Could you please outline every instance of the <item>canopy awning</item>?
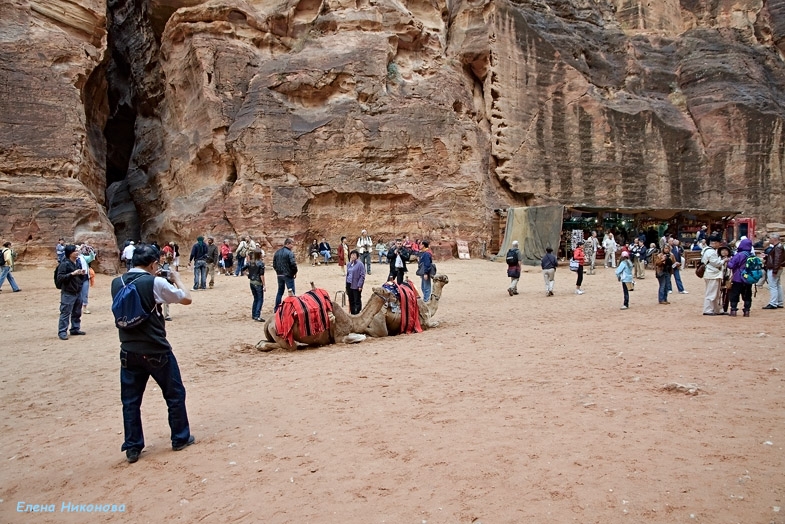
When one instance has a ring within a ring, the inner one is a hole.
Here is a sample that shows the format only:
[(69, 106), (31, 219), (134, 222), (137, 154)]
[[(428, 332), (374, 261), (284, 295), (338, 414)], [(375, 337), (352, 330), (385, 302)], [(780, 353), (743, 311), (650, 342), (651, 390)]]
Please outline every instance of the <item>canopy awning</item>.
[(700, 218), (713, 219), (721, 219), (728, 220), (742, 213), (742, 211), (728, 210), (718, 210), (679, 208), (666, 209), (660, 208), (634, 208), (612, 207), (604, 207), (576, 204), (567, 206), (567, 210), (576, 212), (597, 214), (602, 213), (616, 213), (635, 216), (647, 216), (653, 218), (664, 220), (669, 220), (679, 215), (693, 215)]

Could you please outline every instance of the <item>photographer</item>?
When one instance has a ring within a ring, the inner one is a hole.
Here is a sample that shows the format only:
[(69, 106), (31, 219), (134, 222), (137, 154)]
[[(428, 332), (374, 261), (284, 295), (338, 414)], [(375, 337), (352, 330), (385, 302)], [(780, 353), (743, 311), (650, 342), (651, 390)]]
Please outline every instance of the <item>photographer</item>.
[(80, 295), (83, 284), (88, 277), (86, 269), (80, 269), (76, 262), (79, 254), (75, 245), (69, 244), (64, 249), (65, 259), (59, 264), (56, 275), (56, 284), (61, 290), (60, 314), (58, 328), (58, 335), (61, 340), (68, 340), (70, 320), (70, 335), (86, 335), (81, 329), (81, 320), (83, 303)]
[(395, 278), (398, 284), (403, 284), (404, 274), (408, 272), (406, 265), (406, 262), (409, 258), (410, 254), (408, 250), (403, 247), (403, 243), (401, 239), (396, 239), (394, 247), (388, 251), (387, 258), (390, 265), (390, 276)]
[(121, 450), (126, 452), (127, 462), (135, 463), (145, 445), (141, 417), (141, 404), (146, 385), (151, 375), (159, 387), (168, 407), (168, 417), (171, 433), (171, 443), (173, 451), (179, 451), (194, 443), (195, 439), (191, 434), (185, 403), (186, 393), (178, 364), (166, 335), (166, 327), (161, 305), (167, 303), (192, 304), (192, 298), (178, 272), (170, 270), (166, 272), (159, 270), (159, 251), (152, 246), (142, 244), (135, 251), (132, 259), (134, 267), (127, 273), (113, 280), (111, 286), (112, 299), (127, 285), (133, 283), (138, 293), (142, 308), (151, 313), (147, 319), (131, 328), (118, 328), (120, 343), (120, 360), (121, 400), (123, 405), (124, 441)]

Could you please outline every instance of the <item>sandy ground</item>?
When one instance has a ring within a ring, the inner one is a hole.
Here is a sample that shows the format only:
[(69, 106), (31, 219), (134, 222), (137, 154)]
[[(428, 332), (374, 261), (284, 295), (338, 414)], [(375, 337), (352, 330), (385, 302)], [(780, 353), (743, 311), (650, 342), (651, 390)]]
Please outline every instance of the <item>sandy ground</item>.
[[(672, 295), (672, 305), (658, 305), (654, 275), (638, 282), (629, 310), (620, 312), (621, 290), (610, 269), (585, 278), (585, 296), (573, 295), (574, 275), (564, 268), (557, 271), (556, 296), (546, 298), (540, 272), (524, 273), (518, 297), (508, 297), (504, 264), (456, 260), (438, 263), (448, 278), (437, 317), (442, 325), (425, 333), (296, 352), (259, 353), (252, 347), (261, 337), (260, 324), (250, 321), (251, 296), (246, 278), (218, 277), (216, 289), (196, 293), (192, 306), (173, 306), (168, 330), (187, 386), (189, 417), (198, 443), (180, 452), (171, 452), (165, 406), (155, 383), (149, 383), (143, 414), (147, 446), (139, 462), (130, 466), (123, 455), (117, 333), (110, 314), (109, 277), (99, 275), (82, 327), (89, 335), (61, 342), (56, 335), (59, 296), (48, 268), (16, 272), (23, 293), (0, 293), (2, 338), (0, 456), (0, 522), (478, 523), (785, 523), (785, 310), (762, 311), (768, 292), (758, 293), (751, 318), (701, 317), (702, 283), (689, 271), (685, 278), (690, 295)], [(343, 287), (337, 266), (303, 268), (297, 282), (300, 291), (310, 279), (332, 292)], [(125, 513), (78, 513), (63, 511), (63, 503), (122, 505)], [(53, 514), (17, 512), (27, 504), (53, 505)], [(697, 395), (663, 389), (666, 384), (697, 384)], [(275, 292), (271, 283), (262, 315), (269, 316)], [(385, 271), (378, 266), (368, 281), (379, 284)]]

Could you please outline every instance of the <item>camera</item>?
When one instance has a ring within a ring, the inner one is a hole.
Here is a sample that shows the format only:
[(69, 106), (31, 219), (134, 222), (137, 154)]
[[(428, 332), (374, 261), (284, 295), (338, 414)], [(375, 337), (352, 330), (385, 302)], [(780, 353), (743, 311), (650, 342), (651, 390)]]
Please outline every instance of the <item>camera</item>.
[(159, 270), (158, 275), (159, 276), (168, 280), (170, 277), (170, 271), (168, 270)]

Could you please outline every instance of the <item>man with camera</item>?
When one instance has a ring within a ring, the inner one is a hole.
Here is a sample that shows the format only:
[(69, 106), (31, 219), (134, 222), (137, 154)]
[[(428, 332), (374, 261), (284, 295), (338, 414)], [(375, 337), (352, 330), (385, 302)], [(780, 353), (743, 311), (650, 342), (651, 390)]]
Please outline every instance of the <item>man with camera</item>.
[(165, 322), (161, 305), (176, 303), (187, 305), (193, 303), (190, 293), (182, 281), (178, 272), (170, 269), (166, 273), (158, 271), (159, 251), (153, 246), (143, 244), (137, 247), (132, 260), (134, 267), (125, 274), (112, 280), (111, 291), (113, 299), (125, 285), (133, 283), (137, 290), (142, 308), (151, 314), (144, 321), (130, 328), (119, 328), (121, 372), (121, 400), (123, 405), (124, 441), (121, 450), (126, 452), (127, 462), (135, 463), (145, 445), (141, 417), (141, 403), (148, 379), (152, 376), (160, 388), (168, 408), (168, 417), (171, 433), (172, 450), (179, 451), (196, 442), (190, 430), (185, 403), (186, 392), (182, 380), (179, 367), (166, 336)]
[(410, 253), (403, 245), (401, 238), (395, 240), (395, 246), (388, 251), (387, 258), (390, 264), (390, 277), (395, 277), (398, 284), (403, 284), (404, 275), (407, 271), (406, 262), (409, 259)]
[(58, 266), (55, 278), (56, 283), (61, 292), (60, 314), (58, 328), (58, 335), (61, 340), (69, 340), (69, 322), (71, 335), (86, 335), (81, 329), (81, 320), (83, 303), (80, 295), (84, 281), (88, 278), (86, 270), (79, 267), (76, 262), (79, 254), (75, 245), (69, 243), (64, 250), (65, 258)]

